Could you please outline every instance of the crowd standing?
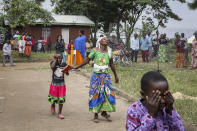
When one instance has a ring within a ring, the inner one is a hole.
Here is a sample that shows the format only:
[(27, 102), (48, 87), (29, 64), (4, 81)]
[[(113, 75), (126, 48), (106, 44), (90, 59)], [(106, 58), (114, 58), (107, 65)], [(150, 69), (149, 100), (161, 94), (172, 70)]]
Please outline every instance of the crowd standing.
[[(116, 84), (120, 82), (113, 63), (113, 51), (110, 47), (110, 43), (112, 43), (111, 47), (120, 49), (123, 48), (124, 43), (121, 41), (116, 41), (113, 35), (112, 40), (111, 40), (105, 36), (101, 36), (97, 41), (96, 48), (94, 48), (90, 39), (86, 40), (85, 32), (80, 29), (79, 36), (74, 40), (71, 39), (67, 47), (68, 57), (66, 63), (65, 48), (65, 43), (61, 35), (58, 35), (55, 43), (55, 49), (56, 53), (53, 60), (49, 63), (52, 70), (52, 79), (49, 90), (48, 101), (51, 102), (51, 113), (55, 115), (55, 104), (59, 104), (58, 117), (60, 119), (64, 119), (64, 115), (62, 113), (63, 103), (65, 102), (66, 92), (66, 87), (64, 78), (64, 74), (69, 75), (68, 69), (77, 69), (82, 67), (89, 63), (91, 59), (94, 63), (91, 75), (89, 94), (89, 111), (94, 113), (93, 121), (97, 123), (99, 122), (99, 112), (107, 121), (112, 122), (111, 118), (108, 112), (116, 112), (116, 104), (115, 91), (112, 85), (110, 73), (110, 68), (114, 75)], [(127, 131), (138, 130), (178, 130), (183, 131), (185, 130), (180, 117), (173, 106), (174, 100), (169, 90), (168, 80), (163, 75), (158, 72), (148, 72), (141, 78), (141, 92), (142, 98), (130, 106), (127, 113), (126, 127)], [(154, 57), (158, 57), (158, 61), (163, 62), (169, 62), (170, 58), (169, 41), (165, 33), (160, 35), (156, 32), (156, 37), (153, 37), (150, 32), (142, 35), (141, 40), (137, 34), (134, 34), (134, 38), (131, 39), (130, 46), (132, 53), (132, 61), (137, 62), (139, 52), (141, 49), (142, 61), (147, 63), (151, 61)], [(45, 41), (42, 37), (35, 43), (35, 37), (25, 33), (22, 35), (17, 31), (16, 33), (9, 36), (3, 46), (3, 65), (4, 67), (8, 58), (10, 61), (10, 65), (14, 66), (11, 54), (12, 50), (18, 50), (21, 57), (24, 56), (31, 57), (31, 51), (45, 52), (46, 48), (48, 52), (51, 52), (52, 43), (50, 35)], [(188, 49), (187, 40), (182, 32), (181, 36), (177, 34), (174, 44), (176, 48), (176, 68), (186, 68), (188, 60)], [(191, 54), (192, 60), (192, 69), (197, 67), (197, 33), (196, 31), (194, 40), (192, 42), (192, 50)]]

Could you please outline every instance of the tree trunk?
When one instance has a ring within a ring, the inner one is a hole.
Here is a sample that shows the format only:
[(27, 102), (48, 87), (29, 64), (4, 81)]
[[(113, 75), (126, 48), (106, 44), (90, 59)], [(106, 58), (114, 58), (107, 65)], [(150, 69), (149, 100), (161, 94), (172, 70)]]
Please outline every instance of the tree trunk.
[(118, 42), (120, 39), (120, 19), (118, 19), (116, 27), (116, 32)]
[(92, 40), (94, 48), (95, 46), (96, 48), (96, 44), (97, 38), (96, 39), (98, 27), (98, 22), (95, 21), (95, 25), (93, 33), (94, 33), (94, 37), (91, 33), (91, 36), (93, 36)]

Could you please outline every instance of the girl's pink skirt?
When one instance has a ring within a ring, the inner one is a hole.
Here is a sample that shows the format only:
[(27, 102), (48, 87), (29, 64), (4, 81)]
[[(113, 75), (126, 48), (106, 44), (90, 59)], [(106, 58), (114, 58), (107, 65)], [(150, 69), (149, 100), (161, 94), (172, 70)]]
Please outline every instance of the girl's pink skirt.
[(52, 103), (53, 104), (61, 104), (65, 103), (66, 90), (66, 86), (65, 86), (64, 82), (58, 83), (54, 83), (52, 82), (50, 86), (49, 94), (48, 97), (48, 101)]

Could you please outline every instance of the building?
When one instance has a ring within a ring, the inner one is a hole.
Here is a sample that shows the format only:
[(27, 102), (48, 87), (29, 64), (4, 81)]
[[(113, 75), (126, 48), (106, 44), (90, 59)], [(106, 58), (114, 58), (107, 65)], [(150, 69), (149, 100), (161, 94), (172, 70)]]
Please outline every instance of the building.
[(86, 37), (89, 38), (90, 36), (91, 31), (90, 28), (95, 25), (94, 24), (90, 19), (85, 16), (69, 15), (60, 15), (52, 14), (53, 18), (55, 19), (50, 26), (44, 27), (41, 22), (37, 22), (37, 24), (33, 26), (34, 25), (27, 25), (23, 28), (17, 28), (21, 34), (22, 33), (24, 32), (30, 34), (35, 37), (36, 42), (41, 37), (45, 38), (46, 40), (47, 36), (51, 36), (53, 46), (54, 46), (56, 39), (57, 35), (62, 34), (64, 40), (66, 44), (70, 42), (68, 41), (71, 39), (75, 40), (74, 39), (78, 37), (78, 34), (79, 30), (84, 30), (85, 32)]

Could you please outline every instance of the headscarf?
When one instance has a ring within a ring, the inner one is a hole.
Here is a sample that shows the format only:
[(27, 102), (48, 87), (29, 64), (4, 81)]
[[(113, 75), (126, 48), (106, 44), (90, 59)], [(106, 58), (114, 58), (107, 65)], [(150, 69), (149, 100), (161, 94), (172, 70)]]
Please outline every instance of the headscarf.
[[(112, 56), (112, 49), (108, 46), (107, 45), (108, 55), (111, 60)], [(105, 36), (102, 37), (100, 37), (97, 41), (98, 43), (97, 44), (99, 45), (98, 47), (100, 50), (100, 44), (100, 43), (103, 38), (108, 38)]]

